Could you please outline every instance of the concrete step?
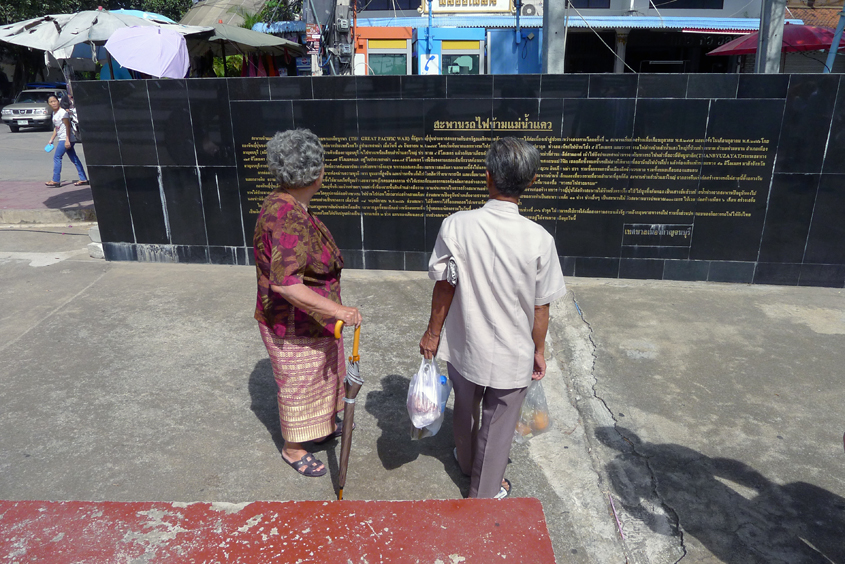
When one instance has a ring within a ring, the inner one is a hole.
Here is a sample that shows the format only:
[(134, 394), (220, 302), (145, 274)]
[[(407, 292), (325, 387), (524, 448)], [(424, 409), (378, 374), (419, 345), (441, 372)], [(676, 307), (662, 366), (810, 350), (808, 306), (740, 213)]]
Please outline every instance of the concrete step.
[(522, 562), (554, 564), (555, 559), (541, 503), (535, 498), (516, 498), (503, 500), (475, 499), (404, 501), (263, 501), (241, 504), (221, 503), (0, 501), (0, 556), (10, 562), (65, 564), (81, 562), (130, 562), (323, 563), (385, 563), (478, 564)]

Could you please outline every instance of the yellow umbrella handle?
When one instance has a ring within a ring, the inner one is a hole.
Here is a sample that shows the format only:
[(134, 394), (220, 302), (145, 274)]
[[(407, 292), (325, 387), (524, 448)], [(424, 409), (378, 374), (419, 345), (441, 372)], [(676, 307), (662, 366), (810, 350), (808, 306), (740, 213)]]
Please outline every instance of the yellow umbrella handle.
[[(360, 360), (360, 356), (358, 355), (360, 336), (360, 326), (356, 326), (354, 331), (353, 354), (348, 358), (352, 362), (357, 362)], [(344, 326), (344, 322), (341, 320), (337, 320), (334, 331), (334, 335), (336, 339), (341, 339), (342, 330)]]

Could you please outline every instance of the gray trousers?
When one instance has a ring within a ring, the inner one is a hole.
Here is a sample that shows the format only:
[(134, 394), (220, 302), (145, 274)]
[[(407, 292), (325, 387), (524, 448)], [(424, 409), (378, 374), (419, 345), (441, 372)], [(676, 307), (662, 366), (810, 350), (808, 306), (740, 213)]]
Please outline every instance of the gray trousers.
[(462, 472), (471, 478), (469, 498), (493, 498), (499, 493), (506, 469), (514, 433), (527, 388), (507, 389), (496, 389), (477, 385), (465, 379), (451, 364), (446, 363), (455, 394), (453, 421), (453, 430), (458, 462)]

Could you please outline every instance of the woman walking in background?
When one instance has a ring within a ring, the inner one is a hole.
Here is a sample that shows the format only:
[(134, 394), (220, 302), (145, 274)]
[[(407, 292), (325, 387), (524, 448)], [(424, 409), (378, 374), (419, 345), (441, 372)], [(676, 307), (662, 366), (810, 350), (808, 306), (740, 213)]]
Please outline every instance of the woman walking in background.
[(264, 201), (257, 220), (254, 236), (254, 253), (257, 272), (258, 293), (255, 317), (271, 360), (277, 385), (277, 396), (282, 435), (285, 442), (282, 452), (283, 460), (304, 476), (313, 477), (326, 475), (326, 467), (303, 447), (304, 442), (324, 442), (341, 435), (342, 425), (336, 423), (336, 414), (343, 409), (344, 388), (343, 384), (344, 366), (342, 341), (334, 338), (334, 328), (337, 320), (356, 326), (361, 324), (362, 318), (357, 308), (342, 306), (340, 294), (340, 275), (344, 260), (329, 230), (308, 208), (309, 201), (321, 187), (324, 173), (323, 148), (318, 137), (307, 130), (292, 130), (276, 134), (267, 144), (267, 163), (280, 185)]
[(74, 150), (76, 140), (71, 123), (70, 102), (68, 96), (63, 96), (61, 100), (54, 96), (48, 97), (48, 103), (54, 113), (52, 119), (54, 127), (49, 146), (56, 142), (54, 156), (53, 179), (44, 185), (51, 187), (57, 187), (61, 186), (62, 157), (67, 154), (71, 161), (75, 165), (78, 172), (79, 178), (73, 185), (78, 186), (88, 185), (87, 177), (81, 161)]

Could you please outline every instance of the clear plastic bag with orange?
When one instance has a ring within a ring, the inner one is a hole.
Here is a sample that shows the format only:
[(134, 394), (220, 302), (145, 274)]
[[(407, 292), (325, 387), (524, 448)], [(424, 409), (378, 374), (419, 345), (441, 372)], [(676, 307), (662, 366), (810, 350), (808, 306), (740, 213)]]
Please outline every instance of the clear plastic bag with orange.
[(520, 418), (517, 424), (514, 434), (514, 442), (520, 444), (525, 442), (532, 437), (546, 431), (550, 428), (551, 424), (548, 407), (544, 391), (540, 380), (532, 380), (521, 409)]

